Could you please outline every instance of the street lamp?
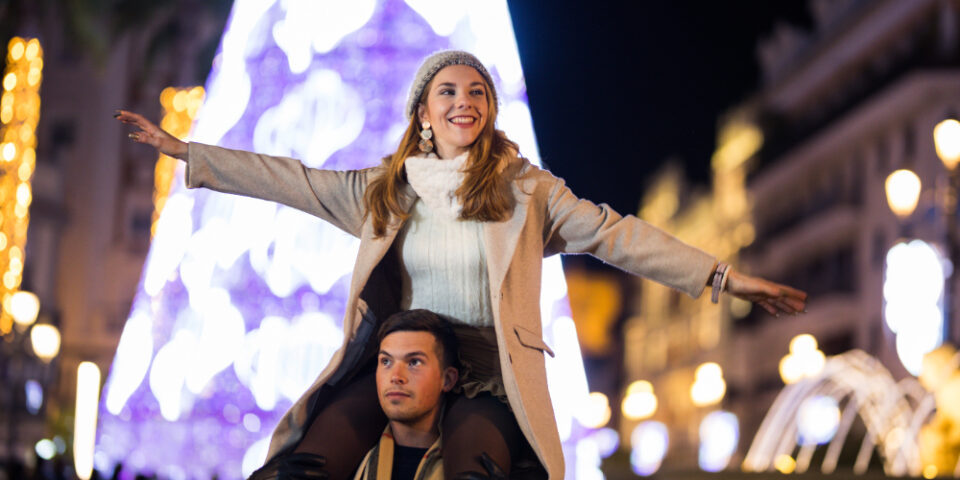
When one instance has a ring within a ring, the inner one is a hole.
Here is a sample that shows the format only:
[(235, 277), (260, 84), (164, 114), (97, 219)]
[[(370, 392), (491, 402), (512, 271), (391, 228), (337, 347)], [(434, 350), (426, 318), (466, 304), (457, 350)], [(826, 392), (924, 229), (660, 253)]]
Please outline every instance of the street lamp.
[(918, 176), (912, 171), (905, 169), (901, 169), (893, 172), (888, 176), (885, 182), (885, 188), (887, 200), (891, 209), (899, 218), (903, 219), (909, 217), (917, 207), (921, 190), (921, 182)]
[(31, 333), (31, 344), (36, 355), (45, 363), (49, 363), (58, 354), (61, 342), (60, 332), (55, 326), (47, 324), (38, 324), (33, 326)]
[[(960, 241), (957, 234), (957, 208), (958, 190), (960, 190), (960, 169), (956, 168), (960, 160), (960, 123), (954, 118), (947, 118), (936, 125), (933, 130), (934, 144), (938, 156), (949, 172), (950, 182), (944, 211), (947, 218), (947, 230), (949, 254), (952, 265), (956, 266), (960, 265)], [(947, 337), (954, 341), (956, 322), (953, 317), (958, 308), (953, 297), (956, 293), (957, 275), (951, 272), (947, 301), (948, 309), (946, 329)]]
[(13, 318), (15, 323), (23, 327), (27, 327), (34, 323), (39, 315), (40, 303), (38, 298), (34, 293), (22, 290), (20, 290), (10, 295), (8, 305), (5, 306)]
[(960, 162), (960, 121), (952, 117), (942, 121), (935, 126), (933, 133), (935, 146), (937, 154), (947, 169), (953, 171)]
[(5, 297), (2, 303), (2, 312), (14, 321), (16, 327), (5, 331), (0, 342), (0, 385), (4, 386), (3, 393), (0, 397), (0, 409), (6, 413), (7, 421), (7, 455), (12, 459), (16, 454), (18, 439), (19, 413), (25, 408), (35, 415), (39, 409), (24, 404), (24, 388), (29, 383), (39, 381), (45, 384), (44, 378), (48, 377), (51, 370), (49, 364), (59, 353), (61, 338), (59, 330), (53, 325), (46, 323), (37, 323), (40, 309), (40, 302), (36, 294), (22, 290)]

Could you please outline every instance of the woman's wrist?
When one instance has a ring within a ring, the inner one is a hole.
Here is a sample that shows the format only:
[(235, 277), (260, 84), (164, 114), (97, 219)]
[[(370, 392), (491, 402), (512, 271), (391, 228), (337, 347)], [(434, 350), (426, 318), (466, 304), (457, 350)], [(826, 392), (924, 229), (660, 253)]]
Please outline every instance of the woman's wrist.
[(711, 293), (711, 302), (717, 304), (719, 300), (720, 293), (725, 290), (730, 271), (732, 270), (728, 264), (723, 262), (718, 262), (711, 279), (710, 284), (712, 288)]
[(188, 157), (189, 147), (188, 143), (180, 140), (176, 140), (174, 147), (167, 155), (180, 160), (186, 161)]

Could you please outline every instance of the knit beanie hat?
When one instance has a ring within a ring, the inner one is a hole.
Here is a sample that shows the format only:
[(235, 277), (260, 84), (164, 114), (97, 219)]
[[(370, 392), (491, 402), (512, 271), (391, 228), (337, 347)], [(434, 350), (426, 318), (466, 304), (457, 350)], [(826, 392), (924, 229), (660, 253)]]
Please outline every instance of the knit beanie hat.
[(478, 71), (489, 85), (493, 97), (494, 105), (498, 105), (498, 96), (491, 75), (479, 60), (473, 55), (465, 51), (451, 50), (437, 52), (427, 57), (420, 66), (412, 83), (406, 106), (406, 114), (408, 119), (413, 117), (416, 113), (419, 100), (425, 88), (439, 71), (445, 67), (453, 65), (464, 65), (472, 67)]

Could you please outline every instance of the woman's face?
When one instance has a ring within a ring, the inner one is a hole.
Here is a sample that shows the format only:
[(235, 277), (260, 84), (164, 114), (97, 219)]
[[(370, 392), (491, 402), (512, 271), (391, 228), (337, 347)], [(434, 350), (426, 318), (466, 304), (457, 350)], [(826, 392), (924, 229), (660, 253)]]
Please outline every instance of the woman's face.
[(441, 69), (435, 76), (428, 87), (426, 101), (419, 106), (418, 115), (420, 122), (428, 121), (434, 133), (433, 140), (437, 155), (441, 158), (453, 158), (467, 151), (481, 133), (487, 121), (488, 111), (487, 87), (481, 74), (473, 67), (462, 65), (453, 65)]

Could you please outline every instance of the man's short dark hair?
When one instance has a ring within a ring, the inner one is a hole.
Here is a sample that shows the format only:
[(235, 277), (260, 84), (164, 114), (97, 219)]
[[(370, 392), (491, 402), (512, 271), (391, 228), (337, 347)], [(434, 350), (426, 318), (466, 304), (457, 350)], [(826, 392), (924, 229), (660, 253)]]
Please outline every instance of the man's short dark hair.
[(459, 368), (458, 355), (458, 341), (455, 333), (449, 321), (428, 310), (422, 309), (415, 309), (396, 313), (387, 318), (381, 325), (378, 332), (378, 344), (382, 343), (384, 338), (393, 333), (403, 331), (423, 331), (432, 334), (436, 341), (437, 355), (441, 359), (444, 368), (451, 367)]

